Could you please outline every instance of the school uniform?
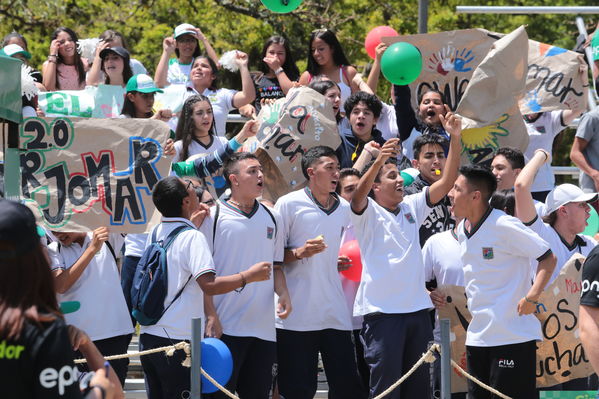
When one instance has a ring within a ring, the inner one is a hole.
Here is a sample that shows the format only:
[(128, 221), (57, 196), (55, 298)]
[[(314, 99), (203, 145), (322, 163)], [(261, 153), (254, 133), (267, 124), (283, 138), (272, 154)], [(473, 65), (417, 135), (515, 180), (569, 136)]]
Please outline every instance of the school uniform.
[[(191, 228), (179, 234), (167, 251), (167, 263), (168, 289), (164, 304), (167, 309), (156, 324), (140, 327), (140, 336), (139, 347), (140, 351), (171, 345), (175, 342), (191, 340), (191, 319), (200, 318), (205, 322), (203, 292), (196, 280), (202, 275), (215, 272), (214, 264), (205, 238), (188, 219), (177, 217), (163, 217), (161, 223), (149, 234), (146, 246), (150, 246), (153, 231), (156, 230), (156, 241), (163, 240), (178, 226), (187, 226)], [(183, 351), (176, 351), (174, 357), (165, 357), (164, 352), (140, 357), (144, 373), (146, 389), (149, 399), (184, 397), (190, 389), (190, 369), (181, 365), (186, 356)], [(180, 290), (182, 294), (173, 302), (174, 297)]]
[[(540, 323), (533, 314), (518, 316), (517, 304), (528, 292), (531, 286), (530, 275), (530, 261), (535, 260), (539, 262), (552, 254), (549, 244), (515, 218), (490, 207), (478, 223), (467, 231), (463, 220), (457, 228), (460, 245), (468, 307), (473, 317), (467, 329), (466, 344), (468, 369), (475, 377), (513, 398), (528, 399), (535, 396), (536, 342), (542, 338)], [(469, 381), (469, 394), (476, 398), (491, 397), (488, 391)]]
[(275, 207), (282, 217), (281, 231), (284, 236), (285, 247), (293, 249), (303, 246), (307, 240), (323, 235), (328, 248), (316, 255), (288, 263), (283, 266), (293, 310), (287, 319), (276, 318), (279, 370), (278, 381), (280, 393), (287, 399), (302, 398), (313, 398), (316, 392), (318, 352), (321, 352), (329, 386), (329, 398), (360, 398), (366, 396), (358, 375), (351, 335), (352, 330), (350, 313), (346, 305), (337, 268), (338, 254), (344, 229), (349, 225), (349, 203), (331, 192), (334, 204), (326, 210), (312, 195), (308, 187), (291, 193), (279, 198)]
[[(432, 281), (436, 281), (438, 287), (446, 285), (464, 286), (464, 279), (462, 263), (460, 252), (460, 245), (457, 236), (453, 229), (432, 235), (425, 243), (423, 249), (423, 259), (425, 271), (425, 281), (428, 283)], [(440, 397), (441, 379), (440, 361), (436, 361), (431, 365), (432, 375), (432, 383), (433, 397)], [(440, 329), (438, 313), (436, 312), (433, 334), (435, 343), (440, 343)], [(452, 399), (465, 399), (465, 393), (460, 392), (451, 394)]]
[[(432, 339), (431, 323), (428, 312), (433, 306), (425, 287), (424, 268), (419, 241), (419, 227), (431, 210), (427, 187), (421, 193), (407, 196), (399, 205), (397, 213), (387, 210), (370, 198), (365, 209), (359, 214), (352, 211), (351, 216), (360, 248), (363, 269), (354, 307), (354, 316), (364, 316), (362, 338), (365, 348), (365, 357), (370, 369), (370, 397), (380, 394), (407, 372), (427, 349), (428, 344)], [(427, 368), (419, 368), (408, 380), (389, 394), (390, 398), (428, 397), (430, 393), (429, 374)]]
[[(219, 319), (223, 328), (223, 334), (221, 338), (231, 350), (233, 359), (233, 373), (226, 387), (244, 398), (268, 398), (273, 381), (273, 367), (276, 362), (276, 343), (274, 295), (274, 275), (269, 280), (251, 283), (241, 289), (221, 295), (214, 296), (214, 302)], [(261, 262), (267, 262), (273, 264), (282, 264), (284, 253), (283, 233), (278, 230), (281, 223), (279, 214), (254, 201), (254, 208), (247, 214), (228, 202), (219, 202), (218, 207), (212, 207), (210, 215), (202, 224), (200, 231), (205, 235), (213, 253), (217, 276), (238, 274), (254, 264)], [(227, 397), (220, 393), (215, 393), (214, 398)]]
[[(124, 238), (121, 234), (109, 234), (109, 240), (102, 245), (100, 249), (91, 260), (77, 281), (64, 294), (57, 294), (57, 302), (76, 301), (80, 302), (80, 309), (76, 312), (70, 313), (65, 315), (66, 322), (86, 332), (104, 356), (116, 355), (126, 353), (133, 331), (126, 302), (120, 284), (120, 276), (116, 260), (116, 252), (123, 246)], [(48, 247), (51, 260), (51, 270), (68, 269), (74, 265), (91, 243), (93, 236), (93, 232), (88, 232), (85, 237), (82, 245), (75, 242), (68, 246), (64, 246), (57, 241), (50, 243)], [(122, 359), (110, 362), (123, 385), (127, 373), (128, 359)], [(80, 368), (86, 370), (86, 365)]]

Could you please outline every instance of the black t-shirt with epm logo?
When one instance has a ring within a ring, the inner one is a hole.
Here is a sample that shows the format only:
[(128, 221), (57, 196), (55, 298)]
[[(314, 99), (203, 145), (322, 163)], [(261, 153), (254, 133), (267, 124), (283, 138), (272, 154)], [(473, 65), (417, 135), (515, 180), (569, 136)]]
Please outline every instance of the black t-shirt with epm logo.
[(79, 388), (78, 372), (73, 360), (74, 353), (70, 344), (66, 323), (61, 319), (57, 317), (54, 321), (37, 324), (27, 321), (24, 326), (19, 339), (15, 340), (0, 339), (0, 385), (2, 389), (1, 399), (18, 399), (41, 398), (46, 399), (61, 398), (83, 398)]
[(582, 275), (582, 285), (581, 304), (584, 305), (594, 307), (599, 307), (599, 246), (596, 246), (589, 254), (583, 266)]

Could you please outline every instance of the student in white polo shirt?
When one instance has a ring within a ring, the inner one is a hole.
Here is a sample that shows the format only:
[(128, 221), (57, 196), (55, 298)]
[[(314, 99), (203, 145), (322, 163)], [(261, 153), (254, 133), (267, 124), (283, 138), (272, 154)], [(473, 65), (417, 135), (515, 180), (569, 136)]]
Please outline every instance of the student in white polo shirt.
[[(80, 310), (64, 316), (67, 322), (86, 332), (104, 356), (116, 355), (126, 353), (133, 331), (124, 296), (120, 286), (120, 275), (115, 256), (122, 246), (124, 241), (123, 235), (109, 232), (106, 227), (100, 227), (91, 232), (52, 232), (57, 240), (47, 245), (52, 262), (51, 268), (59, 302), (76, 301), (80, 302)], [(110, 362), (121, 383), (125, 382), (129, 359), (118, 359)], [(86, 370), (86, 365), (79, 368)]]
[[(233, 355), (233, 373), (227, 384), (228, 389), (239, 394), (241, 398), (268, 398), (273, 381), (273, 366), (276, 362), (275, 311), (282, 320), (291, 313), (291, 304), (281, 265), (284, 257), (282, 222), (278, 213), (255, 200), (263, 193), (263, 179), (262, 168), (256, 156), (250, 153), (235, 153), (224, 165), (224, 176), (231, 190), (231, 196), (215, 206), (200, 228), (212, 249), (217, 276), (239, 273), (247, 266), (261, 262), (274, 264), (274, 275), (271, 279), (243, 287), (236, 291), (214, 297), (214, 304), (223, 329), (221, 340), (227, 344)], [(274, 291), (279, 296), (276, 311), (273, 300)], [(227, 398), (224, 394), (217, 392), (212, 396)], [(230, 250), (233, 242), (236, 250)]]
[[(205, 308), (204, 295), (219, 295), (241, 288), (251, 283), (270, 279), (270, 262), (261, 262), (235, 274), (215, 277), (215, 270), (209, 247), (203, 234), (195, 228), (202, 223), (208, 209), (200, 206), (195, 190), (191, 181), (187, 183), (173, 175), (156, 182), (152, 195), (153, 202), (163, 217), (160, 224), (153, 229), (148, 239), (156, 232), (156, 240), (163, 240), (178, 226), (187, 226), (191, 229), (180, 232), (167, 251), (168, 291), (165, 300), (165, 312), (156, 324), (140, 327), (140, 351), (170, 345), (178, 341), (191, 339), (191, 319), (205, 316), (211, 309)], [(141, 358), (145, 378), (147, 394), (149, 399), (188, 397), (190, 386), (190, 369), (181, 365), (186, 355), (183, 351), (176, 351), (173, 357), (167, 357), (162, 353), (147, 355)], [(180, 297), (172, 301), (180, 290)]]
[[(424, 268), (418, 230), (435, 204), (442, 200), (451, 188), (456, 177), (461, 147), (461, 121), (449, 112), (446, 119), (440, 116), (444, 128), (451, 136), (449, 152), (443, 177), (418, 193), (404, 197), (403, 180), (395, 163), (395, 158), (399, 148), (399, 139), (390, 139), (383, 146), (376, 160), (361, 178), (351, 203), (351, 217), (360, 248), (363, 269), (354, 307), (354, 316), (365, 316), (361, 334), (365, 349), (365, 357), (370, 369), (370, 397), (375, 396), (386, 390), (412, 367), (427, 349), (428, 344), (432, 339), (432, 329), (429, 311), (433, 306), (425, 287)], [(389, 398), (423, 398), (431, 396), (428, 368), (419, 368), (412, 376), (390, 394)], [(374, 198), (368, 198), (369, 192)]]
[(287, 399), (312, 399), (317, 392), (318, 354), (320, 350), (329, 386), (329, 399), (365, 398), (367, 395), (358, 375), (351, 332), (352, 328), (350, 314), (346, 304), (337, 268), (339, 247), (344, 230), (349, 224), (349, 204), (335, 193), (339, 175), (339, 162), (333, 148), (318, 146), (305, 151), (302, 158), (302, 171), (308, 182), (308, 186), (278, 198), (275, 208), (282, 216), (281, 231), (284, 235), (286, 248), (283, 268), (294, 310), (286, 319), (276, 318), (277, 335), (278, 383), (280, 393)]
[[(540, 170), (551, 161), (549, 154), (543, 150), (537, 150), (532, 158), (519, 175), (515, 185), (516, 211), (517, 217), (534, 231), (549, 244), (557, 259), (557, 263), (550, 280), (549, 285), (558, 277), (562, 268), (574, 254), (579, 253), (586, 257), (597, 244), (593, 237), (581, 234), (587, 225), (586, 221), (590, 215), (590, 203), (596, 201), (597, 193), (585, 193), (577, 186), (570, 184), (563, 184), (556, 187), (547, 194), (545, 207), (547, 214), (541, 219), (536, 213), (531, 190), (534, 185), (533, 181)], [(585, 390), (589, 389), (587, 378), (578, 378), (562, 383), (547, 390)]]
[[(536, 341), (541, 339), (541, 325), (533, 314), (538, 300), (554, 269), (556, 260), (547, 242), (515, 218), (489, 206), (489, 200), (497, 185), (496, 177), (485, 167), (468, 165), (461, 168), (460, 174), (449, 194), (455, 216), (464, 219), (457, 229), (460, 244), (468, 306), (472, 316), (467, 332), (466, 343), (468, 371), (478, 379), (514, 399), (529, 399), (535, 397)], [(474, 398), (487, 398), (492, 396), (489, 392), (468, 380), (469, 395)], [(539, 262), (534, 285), (530, 281), (530, 263), (535, 259)]]

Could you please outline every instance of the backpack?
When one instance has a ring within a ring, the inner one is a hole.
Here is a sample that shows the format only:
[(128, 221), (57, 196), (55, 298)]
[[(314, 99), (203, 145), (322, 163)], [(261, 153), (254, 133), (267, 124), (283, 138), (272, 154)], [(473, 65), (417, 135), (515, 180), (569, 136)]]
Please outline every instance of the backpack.
[(182, 287), (168, 306), (164, 307), (164, 302), (168, 292), (168, 282), (167, 251), (177, 236), (184, 231), (193, 229), (186, 225), (175, 228), (164, 240), (156, 241), (156, 229), (152, 232), (151, 243), (145, 250), (137, 265), (133, 279), (131, 290), (131, 294), (132, 316), (137, 320), (140, 325), (147, 326), (156, 324), (171, 305), (176, 301), (183, 291), (192, 276), (190, 276), (184, 286)]

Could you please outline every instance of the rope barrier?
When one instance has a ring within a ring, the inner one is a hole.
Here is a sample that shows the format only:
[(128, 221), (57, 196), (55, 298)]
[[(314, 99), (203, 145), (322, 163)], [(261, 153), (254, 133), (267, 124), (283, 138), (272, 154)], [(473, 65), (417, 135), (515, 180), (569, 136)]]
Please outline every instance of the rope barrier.
[[(104, 360), (114, 360), (126, 358), (137, 357), (162, 352), (166, 352), (166, 356), (173, 356), (176, 350), (184, 350), (186, 354), (186, 358), (181, 364), (185, 367), (191, 367), (191, 347), (189, 343), (182, 341), (173, 345), (161, 347), (139, 352), (108, 356)], [(393, 391), (415, 372), (423, 363), (432, 363), (436, 360), (433, 352), (437, 351), (440, 355), (440, 348), (438, 344), (433, 344), (412, 367), (408, 372), (383, 392), (373, 399), (381, 399)], [(510, 397), (483, 383), (465, 371), (452, 359), (450, 364), (454, 367), (465, 377), (497, 396), (503, 399), (511, 399)], [(240, 399), (215, 380), (201, 367), (201, 374), (220, 390), (232, 399)], [(86, 363), (87, 359), (77, 359), (73, 362), (77, 364)]]

